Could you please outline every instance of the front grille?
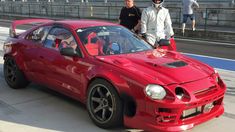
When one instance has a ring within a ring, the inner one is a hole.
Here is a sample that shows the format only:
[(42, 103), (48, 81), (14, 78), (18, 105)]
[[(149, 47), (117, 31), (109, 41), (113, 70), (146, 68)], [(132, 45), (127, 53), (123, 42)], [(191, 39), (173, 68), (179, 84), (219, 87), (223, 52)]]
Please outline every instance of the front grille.
[(202, 113), (202, 107), (200, 106), (201, 107), (191, 108), (193, 109), (184, 110), (181, 116), (181, 119), (189, 118), (200, 114)]
[(203, 116), (214, 112), (219, 109), (222, 104), (223, 100), (223, 97), (221, 97), (222, 95), (218, 96), (215, 97), (215, 98), (208, 100), (204, 100), (200, 102), (189, 104), (182, 110), (182, 108), (157, 108), (156, 111), (156, 116), (155, 118), (157, 123), (163, 125), (169, 124), (173, 124), (178, 122), (182, 122), (196, 119), (199, 117), (203, 117)]
[(221, 106), (223, 100), (223, 96), (222, 98), (220, 98), (212, 102), (207, 102), (206, 104), (199, 106), (194, 107), (183, 111), (180, 118), (181, 120), (185, 120), (195, 117), (195, 116), (204, 114), (209, 113), (214, 110), (218, 109), (219, 106)]
[(174, 111), (173, 109), (163, 108), (159, 108), (157, 111), (157, 115), (159, 116), (156, 116), (156, 120), (159, 124), (164, 123), (162, 124), (167, 123), (174, 123), (176, 119), (177, 115)]
[(216, 86), (211, 86), (211, 87), (200, 90), (194, 92), (195, 97), (197, 98), (206, 97), (204, 96), (209, 95), (217, 91), (217, 90)]

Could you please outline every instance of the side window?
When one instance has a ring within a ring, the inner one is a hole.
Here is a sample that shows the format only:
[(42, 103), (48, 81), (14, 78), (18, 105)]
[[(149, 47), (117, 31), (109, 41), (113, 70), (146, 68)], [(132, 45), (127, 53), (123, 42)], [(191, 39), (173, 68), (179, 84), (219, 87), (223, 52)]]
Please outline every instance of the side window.
[(36, 42), (43, 42), (41, 41), (45, 40), (46, 34), (47, 36), (49, 29), (52, 27), (50, 26), (43, 26), (45, 27), (41, 27), (28, 34), (26, 37), (27, 40), (30, 40)]
[(57, 27), (50, 30), (50, 31), (45, 41), (44, 42), (44, 46), (48, 48), (52, 48), (56, 50), (60, 50), (61, 48), (70, 47), (71, 47), (75, 49), (77, 48), (77, 44), (71, 32), (66, 29)]

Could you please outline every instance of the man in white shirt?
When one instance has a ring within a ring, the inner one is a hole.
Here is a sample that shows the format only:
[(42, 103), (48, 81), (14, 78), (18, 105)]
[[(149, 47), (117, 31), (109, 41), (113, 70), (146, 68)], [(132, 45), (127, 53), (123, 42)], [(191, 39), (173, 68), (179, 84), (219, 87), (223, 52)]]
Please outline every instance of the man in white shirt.
[(192, 30), (195, 31), (195, 22), (196, 24), (195, 19), (195, 14), (194, 16), (193, 9), (194, 7), (199, 8), (199, 4), (195, 1), (197, 0), (184, 0), (182, 1), (183, 5), (183, 16), (182, 31), (183, 35), (185, 31), (185, 28), (188, 16), (191, 20), (192, 22)]
[(153, 4), (145, 9), (143, 11), (141, 17), (141, 32), (142, 36), (146, 39), (146, 41), (153, 45), (155, 45), (155, 43), (160, 41), (162, 39), (168, 39), (171, 37), (173, 37), (174, 33), (172, 28), (172, 24), (169, 12), (167, 8), (162, 7), (163, 0), (152, 0), (153, 2)]

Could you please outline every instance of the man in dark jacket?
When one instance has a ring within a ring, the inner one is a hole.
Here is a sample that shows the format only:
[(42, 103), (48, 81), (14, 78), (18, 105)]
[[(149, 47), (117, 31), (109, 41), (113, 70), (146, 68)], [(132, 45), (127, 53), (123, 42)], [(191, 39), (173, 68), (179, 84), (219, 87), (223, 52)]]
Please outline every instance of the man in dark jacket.
[(126, 6), (122, 8), (120, 13), (119, 20), (119, 24), (120, 24), (132, 31), (138, 33), (140, 30), (140, 26), (141, 12), (139, 8), (134, 5), (134, 0), (125, 0), (125, 4)]

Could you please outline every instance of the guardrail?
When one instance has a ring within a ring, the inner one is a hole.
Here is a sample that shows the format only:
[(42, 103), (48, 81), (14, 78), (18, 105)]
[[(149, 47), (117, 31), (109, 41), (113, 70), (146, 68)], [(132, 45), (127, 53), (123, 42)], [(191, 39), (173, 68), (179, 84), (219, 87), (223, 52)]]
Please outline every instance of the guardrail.
[(235, 27), (235, 18), (234, 16), (235, 12), (235, 8), (206, 8), (205, 10), (205, 14), (203, 14), (203, 16), (205, 20), (204, 29), (207, 30), (208, 25), (215, 25), (219, 26), (221, 25), (225, 25), (229, 27)]
[[(0, 12), (1, 16), (11, 16), (34, 17), (42, 17), (59, 18), (64, 19), (79, 18), (98, 19), (102, 19), (114, 21), (118, 21), (119, 14), (122, 6), (108, 4), (104, 5), (77, 4), (63, 4), (41, 3), (33, 3), (11, 2), (0, 2)], [(235, 8), (201, 8), (196, 10), (195, 14), (196, 16), (197, 25), (200, 25), (204, 27), (205, 31), (207, 30), (208, 26), (212, 25), (215, 26), (231, 27), (235, 27), (235, 20), (234, 16), (235, 12)], [(182, 9), (179, 7), (168, 7), (170, 12), (173, 24), (181, 28), (182, 14)], [(146, 7), (141, 7), (139, 8), (143, 9)]]

